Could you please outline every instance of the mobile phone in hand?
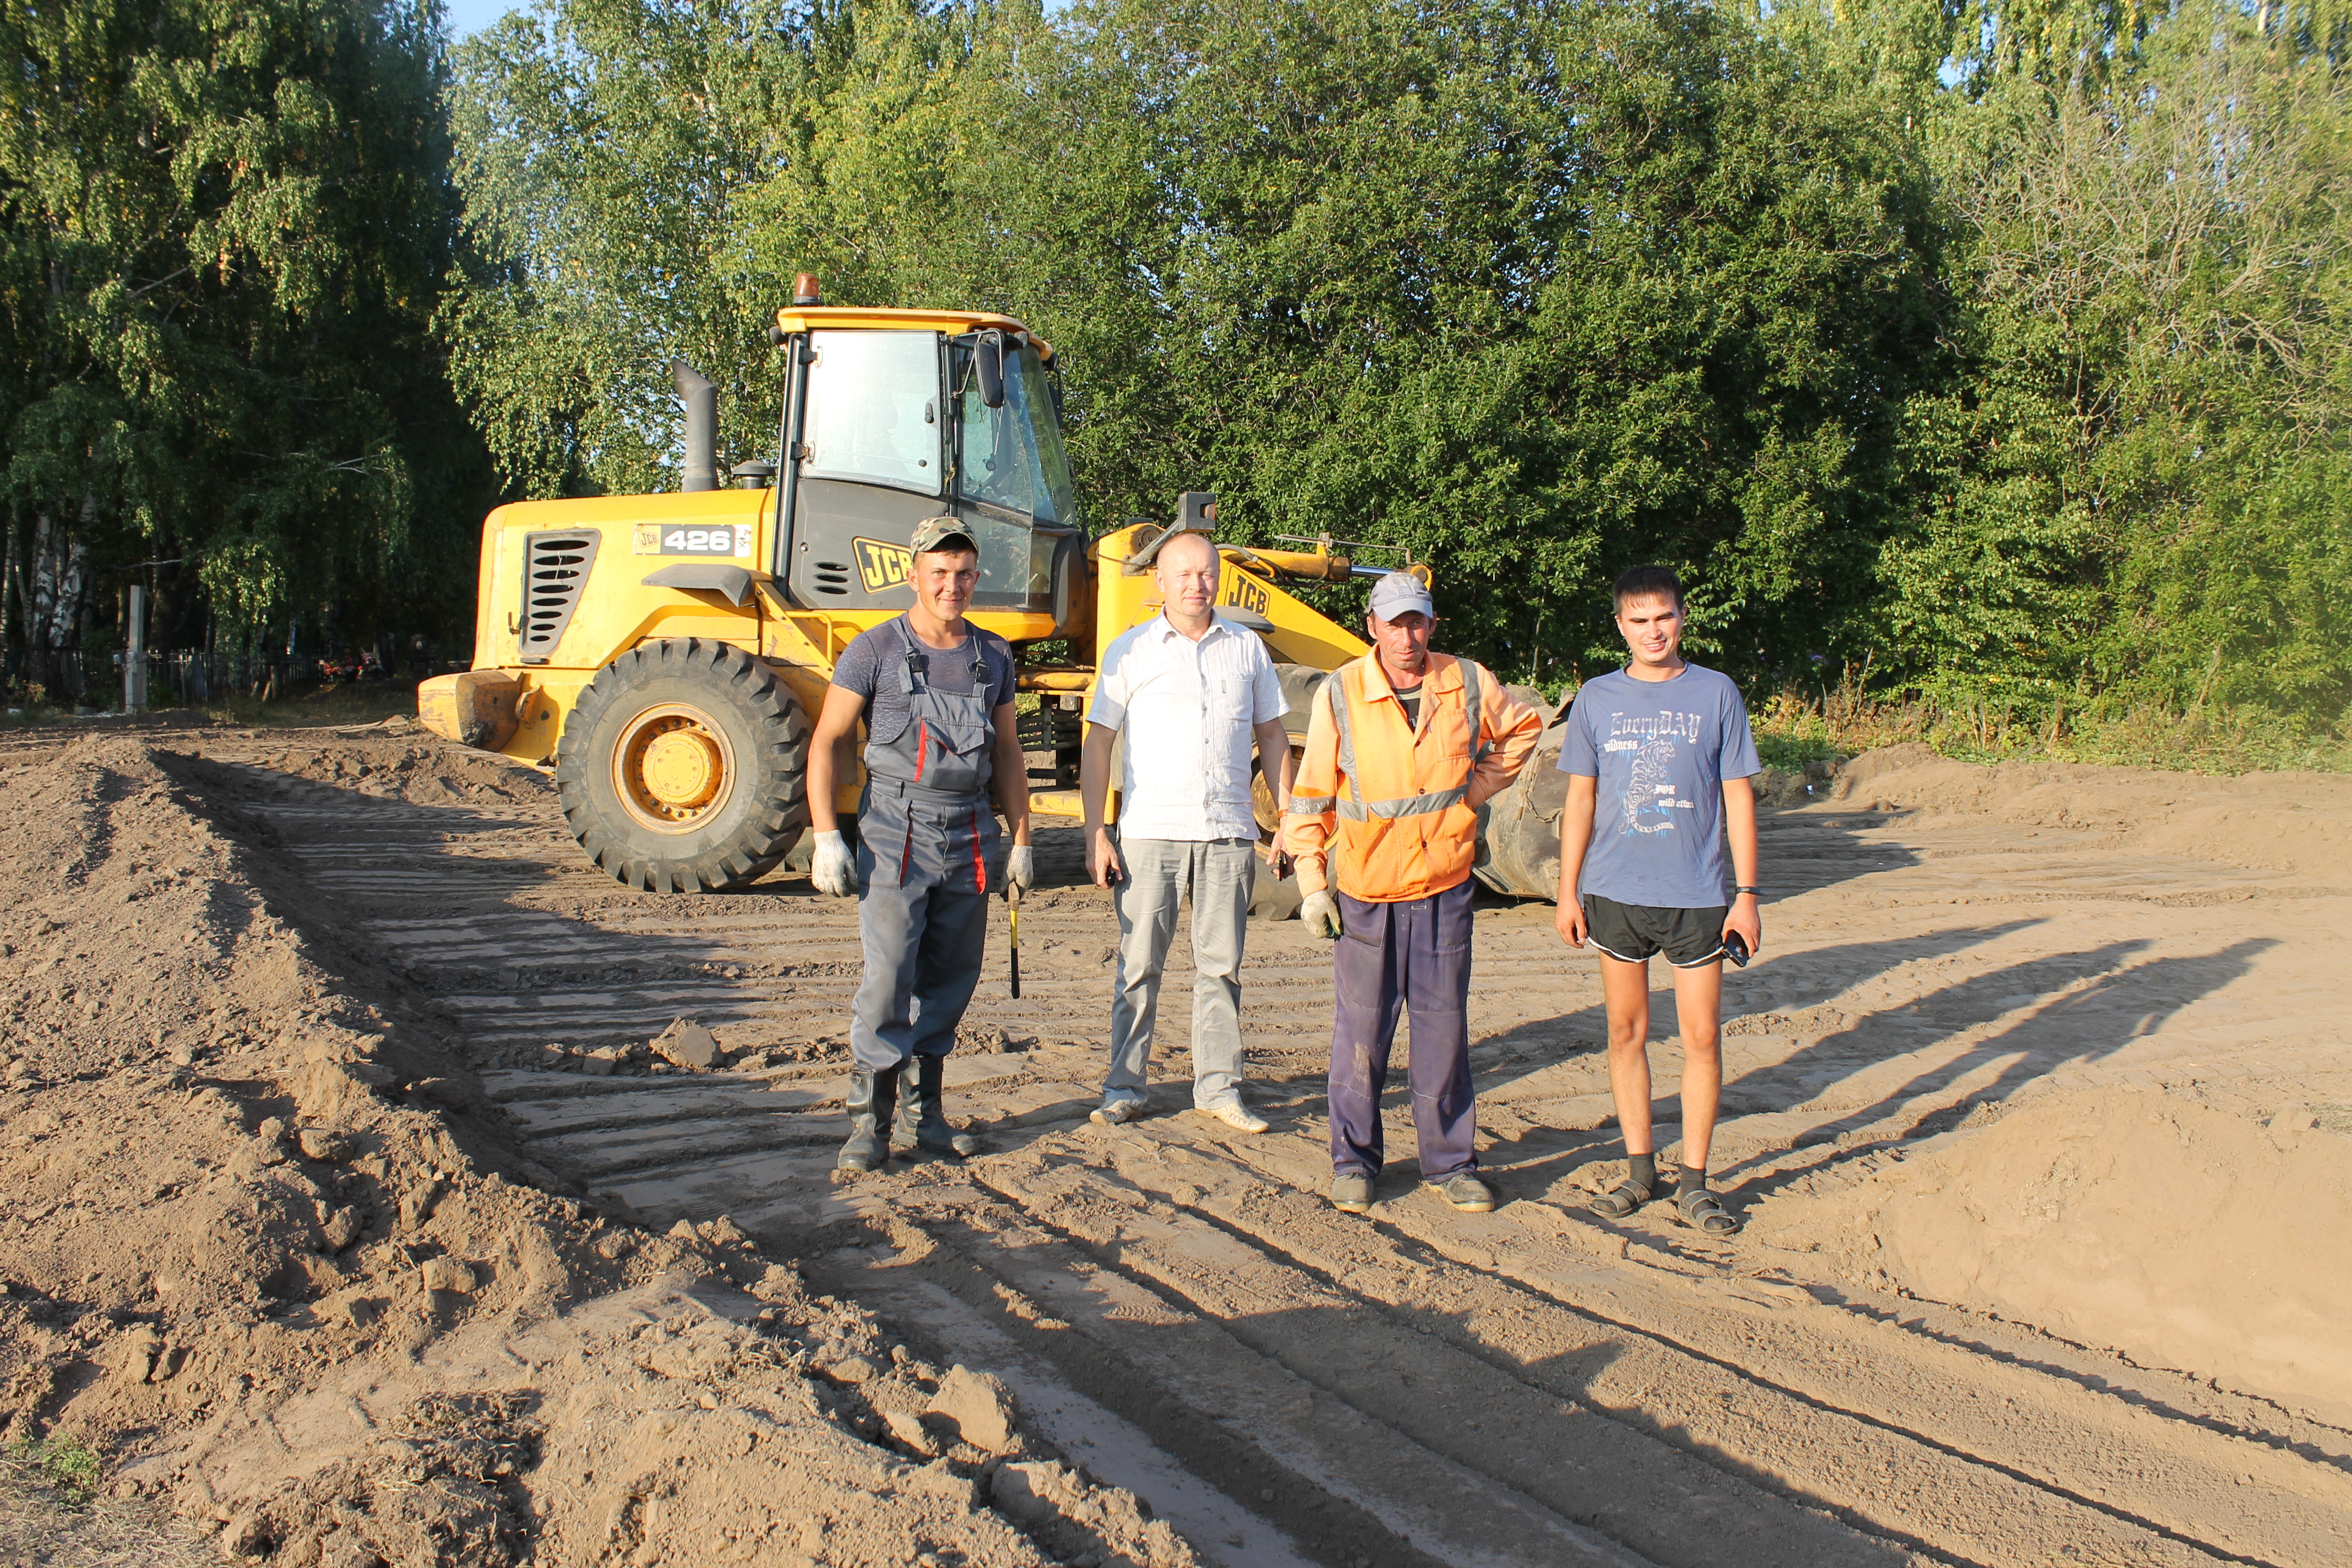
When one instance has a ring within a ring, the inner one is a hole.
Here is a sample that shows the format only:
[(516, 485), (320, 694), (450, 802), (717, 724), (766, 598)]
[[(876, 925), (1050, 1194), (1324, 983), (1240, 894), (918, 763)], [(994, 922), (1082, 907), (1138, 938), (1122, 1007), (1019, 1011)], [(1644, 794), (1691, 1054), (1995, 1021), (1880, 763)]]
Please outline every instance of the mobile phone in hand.
[(1722, 944), (1723, 954), (1736, 966), (1744, 968), (1751, 956), (1744, 937), (1737, 931), (1728, 931), (1724, 934)]

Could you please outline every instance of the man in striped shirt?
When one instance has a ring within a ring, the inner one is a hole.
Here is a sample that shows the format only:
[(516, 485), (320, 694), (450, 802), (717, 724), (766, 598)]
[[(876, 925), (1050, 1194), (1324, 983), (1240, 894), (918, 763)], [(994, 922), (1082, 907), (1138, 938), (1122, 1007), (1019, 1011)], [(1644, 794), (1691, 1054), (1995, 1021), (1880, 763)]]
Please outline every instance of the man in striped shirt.
[[(1257, 635), (1216, 617), (1213, 607), (1223, 563), (1212, 539), (1187, 531), (1165, 539), (1153, 564), (1163, 613), (1116, 638), (1106, 651), (1083, 749), (1081, 778), (1091, 876), (1098, 887), (1113, 887), (1120, 933), (1113, 1000), (1110, 1063), (1096, 1122), (1116, 1126), (1143, 1112), (1160, 977), (1181, 899), (1192, 899), (1194, 1109), (1247, 1133), (1268, 1126), (1243, 1103), (1238, 976), (1255, 871), (1257, 830), (1251, 798), (1251, 747), (1256, 743), (1278, 805), (1287, 800), (1291, 756), (1282, 718), (1288, 707), (1270, 657)], [(1105, 826), (1114, 745), (1121, 742), (1119, 824)]]

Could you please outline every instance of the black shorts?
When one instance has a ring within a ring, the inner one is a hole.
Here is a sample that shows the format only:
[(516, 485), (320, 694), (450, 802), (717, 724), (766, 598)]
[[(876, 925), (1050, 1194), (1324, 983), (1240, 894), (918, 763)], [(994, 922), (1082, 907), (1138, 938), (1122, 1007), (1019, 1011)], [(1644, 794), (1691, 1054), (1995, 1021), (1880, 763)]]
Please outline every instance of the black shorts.
[(1610, 956), (1630, 963), (1643, 963), (1662, 952), (1675, 968), (1697, 967), (1719, 960), (1723, 952), (1722, 932), (1729, 906), (1697, 909), (1649, 907), (1622, 904), (1598, 895), (1582, 896), (1591, 942)]

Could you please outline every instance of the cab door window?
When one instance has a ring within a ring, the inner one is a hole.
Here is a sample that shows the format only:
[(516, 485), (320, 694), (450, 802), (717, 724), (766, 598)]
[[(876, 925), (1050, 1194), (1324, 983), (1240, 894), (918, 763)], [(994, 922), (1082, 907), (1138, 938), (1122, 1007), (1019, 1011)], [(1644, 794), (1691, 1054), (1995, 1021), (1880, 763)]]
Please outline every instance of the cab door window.
[(810, 335), (814, 358), (808, 370), (803, 473), (814, 476), (878, 482), (929, 494), (940, 494), (943, 470), (939, 336), (928, 331), (817, 331)]
[(956, 468), (956, 493), (961, 498), (988, 503), (1033, 517), (1039, 522), (1072, 526), (1077, 523), (1076, 508), (1047, 373), (1034, 348), (1024, 347), (1005, 358), (1005, 402), (997, 409), (987, 408), (976, 375), (971, 373), (969, 339), (957, 342), (952, 374), (958, 389), (958, 422), (961, 444)]

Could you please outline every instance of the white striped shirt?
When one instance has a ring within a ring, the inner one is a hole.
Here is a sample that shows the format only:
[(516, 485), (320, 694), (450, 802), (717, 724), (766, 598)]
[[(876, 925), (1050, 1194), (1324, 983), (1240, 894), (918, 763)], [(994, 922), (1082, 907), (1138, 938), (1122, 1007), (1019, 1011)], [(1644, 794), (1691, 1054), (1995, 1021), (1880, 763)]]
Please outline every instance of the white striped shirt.
[(1089, 722), (1120, 731), (1123, 742), (1119, 826), (1122, 837), (1189, 840), (1257, 837), (1251, 795), (1252, 731), (1255, 724), (1282, 717), (1289, 709), (1271, 658), (1258, 636), (1217, 617), (1196, 643), (1178, 631), (1163, 614), (1116, 637), (1103, 656), (1097, 689), (1087, 713)]

